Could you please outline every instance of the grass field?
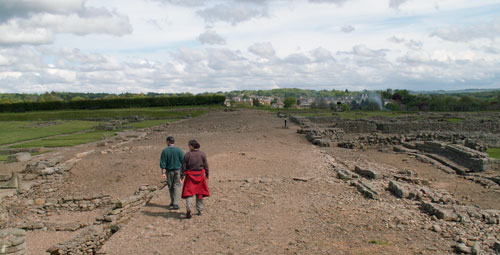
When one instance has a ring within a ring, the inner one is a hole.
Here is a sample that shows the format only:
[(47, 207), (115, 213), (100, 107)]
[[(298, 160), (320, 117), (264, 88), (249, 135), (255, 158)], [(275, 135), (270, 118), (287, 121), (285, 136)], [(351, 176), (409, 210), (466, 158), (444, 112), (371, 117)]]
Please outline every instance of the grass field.
[(116, 132), (108, 131), (104, 131), (98, 130), (100, 131), (93, 131), (75, 134), (65, 135), (54, 137), (50, 137), (45, 139), (24, 143), (18, 144), (10, 147), (13, 148), (22, 148), (43, 147), (60, 147), (73, 146), (87, 143), (100, 140), (105, 136), (111, 136)]
[(0, 155), (0, 161), (6, 161), (8, 156), (9, 155)]
[(89, 121), (100, 119), (113, 119), (131, 116), (137, 116), (157, 119), (149, 120), (125, 124), (135, 129), (150, 127), (177, 120), (186, 116), (197, 117), (207, 113), (209, 109), (217, 106), (206, 107), (141, 108), (121, 109), (91, 110), (74, 110), (52, 111), (29, 112), (23, 113), (0, 113), (0, 145), (20, 143), (9, 147), (14, 148), (47, 147), (53, 147), (72, 146), (100, 140), (107, 135), (112, 135), (119, 130), (113, 131), (95, 130), (94, 127), (98, 125), (101, 121)]
[(182, 118), (189, 114), (193, 117), (196, 117), (206, 113), (208, 108), (216, 108), (219, 106), (208, 106), (203, 109), (199, 107), (195, 108), (181, 107), (163, 108), (159, 107), (151, 108), (139, 108), (117, 109), (87, 110), (69, 110), (47, 111), (40, 111), (20, 113), (0, 113), (0, 121), (42, 121), (65, 120), (89, 120), (124, 117), (131, 116), (142, 116), (150, 118), (162, 118), (166, 119), (177, 118)]
[(98, 122), (88, 121), (67, 121), (43, 123), (42, 122), (26, 121), (0, 121), (0, 133), (2, 134), (0, 137), (0, 145), (9, 144), (29, 140), (64, 134), (68, 134), (91, 129), (98, 124)]
[(497, 159), (500, 159), (500, 148), (489, 148), (488, 147), (487, 152), (489, 156), (489, 157)]

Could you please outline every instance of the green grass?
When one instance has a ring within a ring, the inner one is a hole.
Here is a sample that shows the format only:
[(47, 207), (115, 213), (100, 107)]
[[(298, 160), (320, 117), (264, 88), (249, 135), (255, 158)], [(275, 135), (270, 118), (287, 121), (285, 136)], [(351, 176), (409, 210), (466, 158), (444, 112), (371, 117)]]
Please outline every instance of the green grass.
[(0, 155), (0, 161), (6, 161), (9, 155)]
[(11, 148), (21, 148), (42, 147), (62, 147), (73, 146), (87, 143), (100, 140), (107, 135), (112, 135), (116, 132), (110, 131), (105, 131), (97, 130), (99, 131), (94, 131), (76, 134), (64, 135), (62, 136), (52, 137), (40, 140), (29, 142), (11, 146)]
[(0, 121), (42, 121), (65, 120), (88, 120), (136, 116), (141, 116), (151, 118), (163, 118), (167, 119), (172, 118), (183, 118), (188, 114), (194, 117), (196, 117), (206, 113), (208, 108), (218, 108), (214, 106), (207, 106), (205, 107), (196, 107), (198, 108), (191, 107), (149, 108), (138, 108), (116, 109), (88, 110), (68, 110), (46, 111), (40, 111), (20, 113), (0, 113)]
[[(114, 109), (96, 110), (74, 110), (46, 111), (19, 113), (0, 113), (0, 145), (10, 144), (37, 139), (42, 139), (11, 146), (13, 148), (46, 147), (51, 147), (72, 146), (99, 140), (105, 135), (113, 134), (113, 132), (92, 129), (100, 123), (98, 122), (89, 120), (104, 119), (113, 119), (130, 116), (138, 116), (157, 119), (126, 124), (134, 129), (150, 127), (173, 121), (187, 116), (194, 117), (200, 116), (208, 112), (212, 108), (216, 108), (219, 106), (208, 106), (192, 107), (148, 108)], [(84, 121), (85, 118), (90, 121)]]
[(489, 156), (489, 157), (497, 159), (500, 159), (500, 148), (489, 148), (488, 147), (487, 152)]
[(97, 125), (97, 122), (89, 121), (71, 121), (57, 122), (46, 125), (48, 123), (34, 122), (8, 121), (0, 121), (0, 133), (2, 134), (0, 137), (0, 145), (14, 143), (34, 139), (42, 138), (62, 134), (68, 134), (90, 129)]
[(387, 243), (383, 241), (375, 240), (370, 240), (369, 243), (371, 244), (386, 245), (387, 245)]

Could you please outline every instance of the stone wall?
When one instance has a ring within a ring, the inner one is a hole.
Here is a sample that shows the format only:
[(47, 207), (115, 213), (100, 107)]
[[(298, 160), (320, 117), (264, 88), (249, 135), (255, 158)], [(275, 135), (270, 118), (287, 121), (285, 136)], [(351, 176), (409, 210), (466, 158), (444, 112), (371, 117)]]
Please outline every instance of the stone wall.
[(117, 201), (101, 216), (97, 218), (95, 223), (85, 228), (75, 237), (62, 243), (60, 243), (48, 249), (47, 252), (54, 255), (69, 254), (96, 254), (99, 249), (112, 234), (119, 230), (120, 225), (127, 221), (148, 202), (150, 201), (158, 189), (154, 186), (144, 185), (130, 197)]
[(345, 133), (370, 133), (377, 132), (377, 126), (375, 122), (370, 120), (354, 120), (350, 121), (343, 121), (335, 122), (328, 126), (332, 127), (339, 128), (343, 129)]
[(25, 235), (25, 231), (21, 229), (0, 229), (0, 254), (13, 255), (22, 255), (26, 254), (25, 252), (26, 248)]
[(454, 123), (443, 121), (432, 122), (430, 121), (416, 121), (414, 122), (378, 122), (376, 125), (378, 130), (384, 133), (413, 133), (425, 131), (468, 132), (477, 132), (496, 133), (500, 133), (500, 123), (492, 121), (465, 121), (458, 123)]
[(101, 217), (97, 219), (98, 222), (102, 222), (103, 224), (114, 225), (120, 224), (126, 221), (136, 212), (149, 201), (154, 195), (157, 188), (153, 186), (144, 185), (139, 188), (139, 190), (134, 193), (134, 195), (124, 199), (117, 202)]
[(428, 141), (424, 142), (419, 142), (415, 143), (415, 149), (419, 150), (424, 152), (431, 153), (443, 156), (452, 161), (467, 168), (470, 172), (480, 172), (490, 170), (500, 169), (500, 161), (495, 159), (488, 158), (488, 155), (475, 150), (473, 150), (462, 145), (456, 144), (450, 144), (439, 142)]
[(75, 237), (65, 242), (55, 245), (46, 251), (53, 255), (72, 254), (96, 254), (98, 250), (112, 234), (110, 229), (106, 229), (103, 225), (92, 225), (82, 230), (82, 231)]
[(98, 208), (101, 208), (109, 206), (114, 202), (110, 195), (95, 195), (93, 196), (70, 196), (59, 199), (53, 198), (39, 198), (32, 200), (28, 200), (27, 204), (29, 204), (30, 209), (37, 212), (39, 214), (43, 214), (48, 212), (65, 211), (92, 211)]

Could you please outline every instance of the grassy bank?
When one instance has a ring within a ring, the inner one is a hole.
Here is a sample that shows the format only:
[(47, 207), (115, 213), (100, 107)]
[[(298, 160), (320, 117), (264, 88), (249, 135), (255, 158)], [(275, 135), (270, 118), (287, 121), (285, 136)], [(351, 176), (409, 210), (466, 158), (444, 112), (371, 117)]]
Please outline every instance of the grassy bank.
[(487, 152), (489, 156), (489, 157), (497, 159), (500, 159), (500, 148), (489, 148), (488, 147)]

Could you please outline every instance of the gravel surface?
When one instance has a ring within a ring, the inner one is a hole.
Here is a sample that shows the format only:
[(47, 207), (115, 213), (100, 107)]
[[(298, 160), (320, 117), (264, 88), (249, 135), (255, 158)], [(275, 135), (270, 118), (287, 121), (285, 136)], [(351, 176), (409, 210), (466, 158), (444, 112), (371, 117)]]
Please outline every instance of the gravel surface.
[[(77, 152), (95, 150), (74, 166), (69, 176), (57, 192), (58, 196), (106, 194), (118, 198), (130, 197), (141, 185), (148, 184), (162, 187), (159, 160), (161, 150), (166, 146), (165, 137), (172, 134), (176, 139), (176, 145), (187, 152), (187, 142), (192, 139), (198, 140), (209, 161), (211, 174), (208, 184), (212, 195), (205, 199), (205, 210), (202, 216), (194, 215), (192, 219), (185, 219), (185, 205), (183, 199), (180, 210), (170, 210), (168, 189), (162, 190), (100, 248), (99, 254), (453, 254), (452, 246), (457, 242), (430, 229), (437, 220), (419, 211), (418, 202), (398, 199), (382, 188), (379, 200), (365, 199), (350, 183), (338, 179), (332, 167), (332, 161), (353, 169), (359, 163), (374, 165), (387, 169), (409, 169), (428, 182), (429, 188), (446, 190), (467, 205), (477, 205), (484, 209), (500, 209), (500, 196), (477, 184), (446, 173), (431, 165), (422, 163), (405, 155), (373, 150), (351, 150), (339, 148), (321, 148), (311, 145), (304, 136), (296, 134), (296, 125), (284, 129), (283, 120), (268, 112), (249, 110), (228, 111), (213, 111), (200, 117), (145, 130), (145, 138), (133, 139), (141, 131), (122, 136), (130, 139), (109, 139), (104, 147), (94, 143), (60, 150), (52, 154), (69, 158)], [(77, 232), (52, 232), (34, 231), (26, 235), (30, 254), (42, 254), (50, 246), (74, 236)], [(48, 216), (47, 221), (72, 222), (71, 218), (59, 215)]]

